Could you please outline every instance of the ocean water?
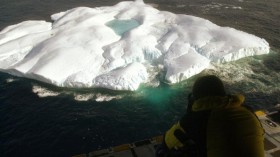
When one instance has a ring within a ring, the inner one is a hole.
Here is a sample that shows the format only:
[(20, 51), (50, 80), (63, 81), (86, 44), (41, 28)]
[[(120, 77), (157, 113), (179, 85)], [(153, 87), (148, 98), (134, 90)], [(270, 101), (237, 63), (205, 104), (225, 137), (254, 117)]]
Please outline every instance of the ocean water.
[[(237, 61), (224, 64), (214, 65), (200, 74), (178, 84), (172, 85), (161, 83), (159, 87), (142, 87), (134, 92), (120, 92), (101, 89), (68, 89), (56, 87), (36, 81), (12, 76), (4, 73), (0, 73), (0, 157), (26, 156), (31, 157), (39, 156), (46, 157), (69, 156), (143, 139), (163, 134), (166, 130), (184, 114), (188, 94), (194, 81), (198, 76), (206, 74), (214, 74), (220, 76), (225, 83), (229, 93), (243, 93), (246, 97), (246, 103), (256, 109), (261, 108), (270, 108), (280, 103), (280, 26), (279, 22), (280, 16), (280, 1), (276, 0), (214, 0), (210, 1), (206, 0), (144, 0), (159, 9), (181, 14), (187, 14), (202, 17), (222, 26), (232, 27), (250, 33), (254, 34), (267, 40), (271, 47), (271, 52), (267, 55), (244, 58)], [(95, 7), (113, 5), (120, 1), (114, 0), (21, 0), (0, 0), (0, 29), (25, 20), (45, 20), (50, 21), (50, 14), (81, 6)]]

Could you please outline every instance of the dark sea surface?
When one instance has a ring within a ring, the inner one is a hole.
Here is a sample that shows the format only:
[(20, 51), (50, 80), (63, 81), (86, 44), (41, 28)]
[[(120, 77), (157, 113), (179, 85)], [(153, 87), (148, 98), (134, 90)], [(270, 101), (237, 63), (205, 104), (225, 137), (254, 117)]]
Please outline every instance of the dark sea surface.
[[(44, 157), (69, 156), (143, 139), (163, 134), (166, 130), (184, 114), (187, 100), (187, 96), (196, 77), (206, 74), (215, 74), (223, 78), (229, 93), (243, 93), (246, 97), (246, 103), (256, 109), (263, 108), (270, 108), (280, 103), (280, 10), (280, 0), (274, 0), (193, 0), (146, 0), (145, 2), (151, 4), (159, 9), (181, 14), (187, 14), (205, 18), (221, 26), (232, 27), (258, 36), (267, 40), (271, 47), (271, 52), (267, 55), (244, 58), (237, 61), (224, 64), (214, 65), (209, 69), (181, 83), (172, 86), (162, 83), (157, 87), (142, 87), (134, 92), (119, 92), (101, 89), (70, 89), (60, 88), (32, 80), (12, 76), (4, 73), (0, 73), (0, 157), (13, 157), (18, 156), (25, 157)], [(0, 30), (9, 25), (18, 23), (27, 20), (45, 20), (50, 21), (50, 15), (76, 7), (81, 6), (96, 7), (113, 5), (120, 1), (114, 0), (0, 0)]]

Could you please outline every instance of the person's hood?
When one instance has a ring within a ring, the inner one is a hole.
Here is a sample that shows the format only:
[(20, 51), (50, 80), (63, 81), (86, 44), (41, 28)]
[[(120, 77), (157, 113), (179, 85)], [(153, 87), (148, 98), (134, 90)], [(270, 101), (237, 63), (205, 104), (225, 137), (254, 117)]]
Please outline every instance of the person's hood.
[(240, 107), (244, 101), (245, 99), (245, 97), (243, 95), (239, 94), (235, 95), (223, 96), (225, 97), (218, 96), (204, 97), (197, 100), (196, 100), (192, 106), (192, 111), (199, 111), (215, 109), (222, 108), (231, 108)]

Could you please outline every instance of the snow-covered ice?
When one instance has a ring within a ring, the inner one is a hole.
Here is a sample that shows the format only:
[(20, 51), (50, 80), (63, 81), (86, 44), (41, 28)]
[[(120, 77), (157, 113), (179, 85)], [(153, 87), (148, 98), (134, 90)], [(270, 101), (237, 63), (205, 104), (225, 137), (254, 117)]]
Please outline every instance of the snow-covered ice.
[(100, 87), (116, 90), (136, 90), (140, 84), (149, 82), (151, 77), (156, 75), (153, 73), (149, 73), (148, 67), (155, 67), (155, 69), (163, 69), (159, 73), (165, 73), (165, 80), (171, 83), (177, 83), (199, 73), (206, 68), (213, 62), (218, 63), (233, 61), (244, 57), (269, 53), (269, 44), (263, 39), (251, 34), (227, 27), (221, 27), (205, 19), (188, 15), (176, 14), (170, 12), (158, 10), (140, 0), (121, 2), (113, 6), (93, 8), (83, 7), (76, 8), (55, 14), (51, 16), (53, 22), (39, 21), (25, 21), (18, 24), (7, 27), (0, 32), (0, 71), (9, 73), (18, 76), (30, 78), (63, 87), (88, 88)]

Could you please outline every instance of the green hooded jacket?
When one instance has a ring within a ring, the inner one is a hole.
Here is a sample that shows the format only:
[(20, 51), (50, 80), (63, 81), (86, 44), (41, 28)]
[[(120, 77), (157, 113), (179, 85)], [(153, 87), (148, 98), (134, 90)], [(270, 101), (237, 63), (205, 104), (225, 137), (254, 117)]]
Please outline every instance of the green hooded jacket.
[[(193, 139), (206, 140), (205, 142), (199, 142), (203, 145), (200, 150), (206, 152), (199, 155), (199, 156), (216, 157), (264, 157), (264, 131), (259, 121), (253, 112), (242, 106), (242, 104), (244, 101), (244, 96), (240, 95), (233, 95), (222, 97), (218, 96), (206, 97), (196, 100), (192, 106), (192, 111), (194, 115), (198, 114), (199, 116), (204, 114), (205, 110), (208, 113), (202, 118), (205, 118), (206, 116), (205, 123), (201, 123), (197, 124), (198, 125), (202, 125), (202, 129), (196, 130), (196, 129), (201, 127), (191, 127), (187, 125), (184, 126), (183, 122), (181, 121), (175, 124), (171, 129), (166, 132), (165, 137), (165, 142), (166, 146), (170, 149), (179, 149), (184, 147), (182, 140), (178, 139), (174, 133), (178, 129), (183, 132), (190, 135), (197, 136), (205, 136), (205, 138), (193, 137)], [(191, 125), (197, 125), (194, 123)], [(188, 131), (188, 126), (190, 128)]]

